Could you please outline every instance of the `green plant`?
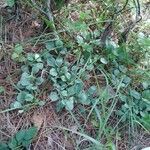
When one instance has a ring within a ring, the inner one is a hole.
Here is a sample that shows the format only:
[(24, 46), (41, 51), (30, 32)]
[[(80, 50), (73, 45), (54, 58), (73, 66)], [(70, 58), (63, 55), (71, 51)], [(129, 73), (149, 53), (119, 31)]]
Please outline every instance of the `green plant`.
[(45, 103), (41, 101), (39, 101), (36, 97), (36, 95), (39, 91), (39, 87), (44, 81), (43, 77), (42, 76), (43, 63), (41, 58), (40, 55), (41, 54), (33, 53), (28, 53), (27, 56), (26, 60), (26, 64), (22, 66), (22, 72), (23, 72), (21, 76), (20, 80), (17, 85), (18, 89), (19, 89), (19, 93), (18, 94), (15, 102), (11, 104), (11, 107), (14, 108), (18, 108), (22, 109), (24, 105), (29, 104), (43, 105)]
[[(15, 101), (11, 104), (11, 109), (5, 110), (0, 113), (4, 113), (18, 108), (20, 113), (31, 108), (36, 105), (42, 106), (46, 103), (42, 101), (42, 96), (46, 94), (47, 98), (46, 102), (49, 100), (55, 103), (57, 111), (67, 110), (67, 119), (70, 117), (76, 129), (67, 124), (69, 121), (62, 121), (69, 127), (56, 127), (57, 129), (65, 130), (64, 134), (66, 139), (70, 132), (75, 135), (75, 139), (71, 135), (71, 142), (76, 146), (75, 149), (82, 149), (83, 143), (86, 142), (86, 149), (109, 149), (114, 150), (118, 148), (118, 143), (122, 142), (122, 132), (129, 139), (135, 128), (140, 126), (146, 130), (150, 129), (150, 121), (149, 108), (150, 104), (149, 63), (149, 42), (150, 40), (145, 31), (141, 32), (140, 22), (135, 26), (135, 21), (132, 25), (132, 19), (127, 15), (139, 18), (140, 8), (137, 0), (131, 1), (114, 1), (112, 0), (83, 2), (78, 5), (71, 3), (67, 7), (62, 7), (66, 1), (64, 0), (52, 0), (52, 13), (48, 4), (49, 0), (44, 1), (40, 0), (35, 1), (25, 0), (24, 2), (17, 1), (18, 10), (23, 3), (27, 9), (30, 3), (31, 9), (35, 8), (37, 15), (34, 19), (42, 19), (46, 28), (41, 35), (30, 40), (27, 42), (30, 46), (32, 41), (37, 48), (39, 43), (43, 47), (38, 53), (34, 52), (27, 52), (23, 46), (27, 44), (22, 40), (22, 44), (16, 44), (13, 49), (11, 59), (16, 63), (20, 63), (21, 69), (20, 79), (15, 87), (17, 92)], [(1, 144), (0, 149), (11, 149), (28, 148), (31, 142), (24, 138), (26, 131), (23, 130), (16, 134), (8, 144)], [(16, 0), (7, 0), (10, 7), (14, 6)], [(8, 92), (2, 87), (0, 87), (0, 94), (4, 95)], [(136, 6), (136, 14), (133, 14), (134, 6)], [(24, 15), (19, 13), (19, 19)], [(129, 127), (129, 131), (125, 130)], [(53, 20), (53, 13), (55, 17)], [(132, 26), (136, 27), (134, 30)], [(45, 34), (46, 31), (50, 32)], [(23, 11), (17, 11), (17, 13)]]
[[(11, 108), (17, 108), (21, 109), (27, 104), (42, 104), (36, 97), (40, 91), (39, 92), (39, 88), (45, 80), (42, 76), (42, 72), (44, 71), (48, 73), (48, 77), (53, 84), (53, 89), (49, 96), (52, 101), (58, 101), (57, 106), (58, 111), (65, 107), (68, 110), (72, 110), (75, 103), (80, 103), (85, 105), (89, 105), (96, 97), (97, 89), (95, 85), (91, 85), (88, 89), (84, 86), (84, 82), (90, 78), (88, 74), (92, 71), (93, 67), (93, 63), (90, 59), (90, 55), (86, 57), (79, 58), (79, 60), (75, 60), (74, 65), (66, 59), (69, 55), (67, 53), (67, 49), (63, 46), (63, 42), (59, 40), (54, 41), (46, 42), (46, 48), (43, 54), (32, 53), (28, 53), (24, 60), (26, 64), (22, 66), (22, 74), (20, 80), (17, 85), (19, 92), (15, 102), (11, 104)], [(15, 49), (14, 55), (16, 56), (16, 52), (22, 53), (23, 48), (18, 44)], [(93, 51), (89, 48), (88, 52), (90, 53)], [(48, 66), (45, 68), (43, 67)]]
[[(126, 122), (127, 121), (131, 118), (135, 121), (140, 119), (140, 123), (142, 120), (142, 118), (148, 117), (150, 109), (149, 108), (150, 103), (149, 98), (150, 100), (149, 88), (149, 84), (147, 81), (145, 82), (141, 85), (141, 89), (137, 90), (133, 87), (133, 79), (131, 78), (127, 68), (126, 67), (115, 62), (115, 66), (113, 70), (113, 73), (111, 78), (114, 85), (118, 85), (119, 82), (122, 77), (123, 79), (123, 81), (121, 87), (122, 90), (120, 91), (119, 96), (121, 104), (121, 108), (115, 112), (122, 118), (122, 122)], [(149, 127), (148, 130), (150, 129)], [(127, 74), (128, 72), (128, 76)], [(148, 127), (147, 125), (146, 127)]]
[(2, 86), (0, 86), (0, 94), (4, 93), (5, 92), (5, 88)]
[(6, 143), (0, 143), (0, 150), (19, 150), (23, 149), (27, 150), (29, 146), (30, 145), (37, 134), (37, 128), (33, 127), (32, 127), (28, 129), (24, 129), (19, 131), (11, 138), (9, 142), (5, 144)]
[(15, 2), (15, 0), (6, 0), (7, 4), (7, 6), (12, 7), (14, 6)]
[(59, 111), (63, 108), (65, 107), (67, 110), (71, 110), (74, 108), (74, 104), (76, 103), (80, 103), (85, 105), (89, 105), (94, 97), (92, 96), (97, 93), (95, 92), (97, 91), (96, 86), (92, 86), (88, 88), (90, 89), (85, 89), (84, 82), (85, 81), (88, 79), (88, 75), (87, 77), (88, 72), (92, 71), (92, 66), (90, 69), (89, 64), (84, 65), (85, 60), (82, 58), (81, 57), (79, 61), (75, 61), (73, 65), (68, 61), (66, 56), (65, 58), (66, 52), (64, 56), (64, 54), (59, 54), (53, 55), (54, 51), (49, 49), (51, 49), (53, 47), (54, 43), (50, 42), (45, 46), (50, 50), (50, 54), (46, 54), (47, 64), (49, 67), (49, 72), (48, 70), (49, 76), (49, 78), (53, 84), (53, 89), (49, 96), (49, 98), (53, 101), (58, 101), (57, 106), (57, 110)]
[(24, 62), (26, 59), (24, 55), (23, 54), (23, 48), (21, 44), (16, 44), (13, 51), (12, 58), (14, 60), (18, 62)]
[[(126, 96), (121, 94), (120, 97), (123, 102), (123, 104), (121, 110), (117, 112), (121, 115), (124, 115), (126, 111), (127, 113), (128, 111), (127, 116), (126, 114), (123, 119), (125, 121), (129, 119), (128, 117), (131, 117), (128, 114), (129, 112), (130, 114), (132, 110), (132, 114), (134, 115), (135, 119), (138, 117), (144, 117), (148, 115), (150, 110), (149, 109), (149, 105), (150, 103), (148, 99), (144, 99), (144, 97), (143, 97), (144, 95), (142, 95), (138, 92), (135, 90), (131, 89), (129, 92), (129, 95)], [(144, 91), (143, 94), (146, 92), (147, 92), (149, 91)]]

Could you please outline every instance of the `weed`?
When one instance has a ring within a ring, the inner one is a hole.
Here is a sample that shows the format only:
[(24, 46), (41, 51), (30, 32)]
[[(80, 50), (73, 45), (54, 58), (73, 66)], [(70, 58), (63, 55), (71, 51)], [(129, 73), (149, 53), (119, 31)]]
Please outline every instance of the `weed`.
[[(50, 101), (56, 104), (56, 109), (57, 113), (62, 112), (69, 112), (70, 116), (77, 126), (78, 132), (69, 128), (61, 126), (53, 127), (58, 130), (62, 130), (80, 137), (79, 139), (73, 140), (78, 149), (82, 148), (81, 144), (83, 141), (87, 142), (86, 149), (117, 149), (117, 142), (122, 139), (121, 132), (130, 138), (136, 129), (141, 127), (148, 131), (150, 130), (150, 114), (150, 104), (149, 61), (150, 54), (149, 53), (149, 38), (137, 25), (136, 32), (133, 29), (140, 19), (140, 9), (138, 0), (132, 2), (126, 1), (125, 3), (108, 0), (102, 2), (96, 1), (84, 2), (79, 5), (69, 4), (67, 8), (63, 7), (66, 1), (52, 1), (52, 13), (50, 6), (45, 6), (45, 1), (39, 1), (35, 2), (26, 0), (30, 6), (40, 11), (39, 18), (46, 23), (46, 28), (42, 34), (38, 37), (33, 38), (25, 43), (17, 44), (13, 48), (11, 57), (12, 61), (16, 62), (20, 67), (21, 72), (18, 83), (14, 86), (17, 92), (16, 100), (11, 103), (11, 108), (0, 113), (18, 109), (20, 113), (28, 110), (34, 106), (43, 106), (46, 102)], [(21, 130), (12, 138), (8, 144), (1, 144), (0, 149), (15, 149), (23, 148), (27, 149), (31, 143), (37, 132), (35, 128), (31, 128), (28, 130)], [(34, 41), (34, 46), (39, 44), (43, 47), (37, 52), (26, 52), (25, 48), (26, 44)], [(132, 21), (127, 15), (132, 16), (134, 6), (136, 9), (136, 20)], [(47, 99), (43, 100), (41, 96), (48, 82), (48, 90), (46, 91)], [(13, 7), (16, 0), (7, 0), (7, 6)], [(4, 86), (0, 86), (0, 94), (4, 94), (7, 92)], [(57, 10), (54, 19), (52, 15), (53, 10)], [(44, 34), (46, 30), (54, 32)], [(87, 131), (90, 127), (93, 130)]]
[[(20, 109), (25, 105), (30, 103), (31, 104), (37, 104), (42, 105), (45, 103), (41, 101), (40, 101), (35, 97), (37, 92), (39, 91), (39, 87), (44, 81), (41, 70), (43, 70), (43, 63), (40, 55), (36, 53), (28, 53), (26, 57), (26, 59), (24, 55), (22, 56), (24, 59), (24, 61), (26, 62), (26, 64), (22, 66), (22, 72), (23, 72), (21, 76), (20, 80), (17, 85), (17, 89), (19, 89), (19, 92), (15, 102), (11, 104), (11, 108), (20, 108)], [(20, 54), (22, 55), (22, 48), (20, 45), (19, 48), (17, 47), (18, 49), (17, 50), (19, 49), (19, 55)], [(15, 54), (15, 56), (16, 56), (16, 48), (15, 51), (12, 55), (13, 59)], [(16, 58), (14, 59), (19, 58), (21, 57), (15, 57)], [(18, 60), (19, 62), (21, 61), (19, 60)], [(41, 72), (40, 73), (40, 74), (37, 73)]]
[(7, 144), (3, 143), (0, 143), (0, 150), (13, 150), (28, 149), (28, 148), (32, 141), (35, 137), (37, 133), (37, 129), (34, 127), (32, 127), (28, 129), (24, 129), (17, 132), (10, 140)]
[(12, 7), (14, 6), (15, 2), (15, 0), (6, 0), (7, 4), (7, 6)]

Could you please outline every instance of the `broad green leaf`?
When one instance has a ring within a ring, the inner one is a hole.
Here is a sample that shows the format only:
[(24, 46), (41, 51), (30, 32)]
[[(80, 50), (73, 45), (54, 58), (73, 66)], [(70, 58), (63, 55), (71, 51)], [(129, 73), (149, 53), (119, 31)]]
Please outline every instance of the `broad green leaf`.
[(56, 70), (57, 69), (52, 68), (51, 70), (50, 68), (50, 73), (49, 71), (50, 75), (55, 76), (59, 75), (58, 74)]
[(91, 57), (91, 52), (86, 50), (84, 52), (83, 50), (84, 62), (85, 64), (88, 60), (89, 62), (90, 55)]
[(15, 2), (15, 0), (6, 0), (7, 4), (7, 6), (12, 7), (14, 6)]
[(16, 133), (15, 138), (14, 136), (9, 145), (9, 146), (12, 150), (16, 149), (18, 147), (23, 146), (24, 148), (28, 148), (28, 147), (31, 143), (34, 137), (36, 136), (37, 132), (37, 128), (33, 127), (32, 127), (28, 129), (26, 129), (20, 130), (20, 131)]
[(20, 62), (25, 62), (26, 61), (26, 57), (24, 55), (20, 54), (18, 60)]
[(135, 90), (130, 90), (130, 95), (136, 99), (140, 100), (139, 99), (141, 98), (141, 94), (139, 93)]
[(21, 103), (25, 101), (25, 93), (27, 93), (23, 91), (21, 92), (17, 95), (17, 101)]
[(18, 144), (17, 140), (15, 140), (17, 139), (13, 137), (9, 143), (8, 144), (8, 145), (11, 150), (15, 150), (17, 148)]
[(150, 90), (144, 90), (142, 93), (142, 97), (145, 99), (149, 100), (150, 103)]
[(145, 127), (149, 130), (150, 130), (150, 114), (146, 114), (146, 115), (141, 118), (140, 119), (140, 123), (141, 121), (144, 126)]
[(71, 87), (67, 88), (68, 94), (68, 96), (72, 96), (72, 95), (76, 94), (75, 89), (74, 85), (73, 87), (72, 85)]
[(49, 96), (49, 98), (53, 101), (57, 101), (59, 98), (58, 94), (55, 92), (51, 92)]
[(81, 34), (84, 38), (85, 39), (90, 41), (92, 38), (91, 32), (85, 31), (84, 30)]
[(28, 84), (30, 85), (26, 86), (26, 89), (30, 90), (28, 91), (32, 90), (33, 90), (33, 91), (38, 89), (38, 87), (33, 85), (34, 84)]
[(26, 86), (30, 84), (30, 75), (28, 73), (24, 72), (21, 77), (20, 82), (23, 86)]
[(32, 53), (28, 53), (27, 56), (27, 60), (32, 61), (34, 61), (34, 54)]
[(79, 35), (78, 34), (76, 38), (78, 43), (79, 44), (85, 43), (84, 42), (83, 38)]
[(100, 61), (104, 64), (108, 64), (108, 62), (105, 58), (101, 58)]
[(150, 46), (150, 37), (143, 37), (138, 40), (141, 46), (145, 48), (149, 48)]
[(60, 40), (56, 40), (55, 43), (56, 47), (63, 47), (63, 42)]
[[(82, 43), (82, 47), (87, 53), (89, 56), (90, 54), (93, 50), (93, 46), (87, 43), (83, 43), (85, 44)], [(85, 54), (84, 53), (84, 55), (85, 55)]]
[(37, 128), (35, 127), (29, 127), (31, 128), (27, 129), (24, 137), (24, 140), (29, 141), (27, 140), (31, 140), (36, 136), (37, 132)]
[(60, 77), (62, 81), (66, 82), (67, 80), (65, 76), (63, 75)]
[(51, 55), (47, 58), (47, 62), (48, 66), (50, 66), (54, 67), (56, 63), (56, 61)]
[[(20, 54), (23, 52), (23, 48), (22, 45), (18, 44), (14, 46), (16, 47), (14, 49), (15, 53), (19, 55)], [(10, 0), (10, 1), (11, 1), (12, 0)]]
[(89, 18), (89, 14), (84, 12), (80, 12), (80, 19), (83, 20), (87, 19), (88, 16)]
[(36, 53), (28, 53), (27, 56), (27, 60), (33, 62), (40, 62), (38, 63), (42, 62), (42, 60), (40, 54)]
[(44, 101), (38, 101), (38, 105), (40, 106), (44, 106), (46, 102)]
[(36, 53), (34, 56), (36, 62), (41, 62), (42, 61), (40, 56), (41, 55)]
[(62, 49), (58, 52), (63, 55), (67, 54), (67, 48), (63, 47), (60, 48)]
[(19, 57), (19, 54), (14, 52), (11, 57), (14, 61), (15, 60)]
[(43, 63), (37, 63), (33, 65), (32, 69), (32, 73), (36, 74), (37, 73), (41, 70), (43, 69)]
[(117, 69), (114, 70), (114, 75), (117, 76), (120, 74), (120, 71)]
[(107, 39), (106, 42), (106, 49), (109, 51), (114, 51), (115, 47), (114, 48), (114, 43), (111, 41)]
[(15, 137), (18, 143), (21, 144), (21, 143), (24, 139), (26, 132), (26, 130), (20, 130), (20, 131), (16, 133)]
[(127, 68), (125, 66), (121, 65), (120, 64), (119, 69), (120, 71), (124, 73), (128, 72), (127, 71)]
[(27, 149), (28, 149), (29, 145), (32, 143), (32, 139), (30, 140), (24, 140), (22, 143), (23, 147)]
[(2, 86), (0, 86), (0, 94), (4, 93), (5, 92), (5, 88)]
[(90, 101), (89, 99), (88, 101), (88, 97), (86, 93), (84, 92), (82, 92), (78, 94), (79, 101), (80, 103), (85, 105), (89, 105)]
[(147, 89), (150, 84), (148, 81), (144, 81), (142, 84), (144, 89)]
[(34, 96), (32, 94), (26, 93), (25, 98), (26, 101), (32, 102), (34, 98)]
[(120, 97), (121, 101), (126, 102), (127, 100), (127, 96), (123, 94), (119, 93), (119, 99)]
[(64, 91), (61, 91), (62, 96), (67, 97), (68, 96), (68, 92), (66, 90), (62, 90)]
[(75, 73), (76, 73), (79, 68), (76, 66), (72, 66), (71, 71)]
[(47, 27), (48, 27), (53, 30), (54, 30), (54, 23), (55, 22), (51, 21), (45, 17), (43, 16), (41, 16), (42, 21), (43, 20)]
[(78, 94), (82, 91), (83, 87), (83, 82), (82, 81), (77, 79), (76, 81), (75, 79), (75, 83), (74, 88), (76, 94)]
[(58, 101), (56, 105), (56, 111), (59, 112), (65, 107), (64, 103), (62, 101)]
[(26, 72), (29, 73), (29, 67), (25, 65), (24, 64), (21, 68), (22, 72)]
[(41, 77), (37, 77), (39, 78), (36, 78), (36, 85), (41, 85), (44, 81), (45, 80)]
[(88, 72), (89, 71), (92, 71), (94, 69), (94, 65), (93, 64), (89, 64), (87, 67)]
[(21, 103), (25, 101), (29, 101), (32, 102), (34, 98), (35, 97), (31, 94), (27, 92), (23, 91), (19, 93), (17, 97), (17, 101)]
[(99, 46), (101, 43), (100, 39), (96, 39), (98, 40), (94, 40), (92, 43), (97, 46)]
[(36, 54), (32, 53), (28, 53), (27, 56), (27, 60), (31, 61), (32, 62), (42, 62), (40, 55), (41, 54), (35, 53)]
[(10, 150), (8, 147), (8, 145), (4, 143), (0, 143), (0, 150)]
[(93, 85), (94, 86), (92, 86), (88, 89), (88, 93), (91, 95), (96, 94), (97, 91), (97, 87)]
[(61, 71), (64, 75), (65, 74), (68, 72), (68, 67), (67, 66), (63, 66), (61, 69)]
[(65, 75), (68, 80), (72, 79), (71, 78), (71, 75), (68, 71)]
[(11, 108), (17, 108), (15, 109), (20, 108), (22, 107), (22, 106), (20, 102), (16, 101), (15, 102), (11, 104)]
[(74, 106), (74, 99), (75, 98), (71, 97), (67, 100), (64, 100), (65, 106), (66, 109), (69, 110), (73, 110)]
[(125, 77), (123, 80), (123, 81), (125, 84), (129, 84), (130, 83), (132, 79), (130, 77), (126, 76)]
[(59, 57), (56, 59), (56, 64), (59, 68), (63, 63), (63, 58)]
[(93, 35), (94, 33), (95, 38), (100, 37), (100, 33), (101, 34), (99, 30), (95, 29), (97, 30), (94, 30)]
[(50, 41), (46, 42), (46, 49), (51, 50), (53, 50), (55, 47), (55, 42), (53, 41)]
[(73, 24), (72, 23), (73, 27), (72, 25), (73, 29), (73, 30), (84, 31), (88, 29), (89, 28), (87, 24), (83, 22), (77, 21)]

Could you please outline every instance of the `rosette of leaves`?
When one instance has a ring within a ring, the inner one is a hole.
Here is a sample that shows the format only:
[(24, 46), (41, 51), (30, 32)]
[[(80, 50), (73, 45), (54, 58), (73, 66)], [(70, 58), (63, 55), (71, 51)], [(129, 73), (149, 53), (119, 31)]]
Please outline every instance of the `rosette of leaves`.
[(23, 48), (21, 44), (16, 44), (13, 50), (13, 52), (11, 58), (16, 61), (18, 62), (22, 62), (26, 61), (25, 54), (24, 56), (23, 51), (24, 53)]
[(20, 108), (24, 105), (30, 103), (38, 103), (40, 104), (39, 100), (36, 99), (35, 96), (39, 91), (39, 87), (44, 81), (44, 79), (42, 77), (41, 72), (44, 66), (41, 58), (39, 54), (28, 53), (26, 65), (22, 66), (22, 74), (20, 80), (17, 85), (17, 86), (20, 90), (20, 91), (17, 96), (17, 100), (13, 103), (11, 104), (12, 108)]
[[(121, 116), (122, 116), (122, 121), (124, 121), (128, 120), (131, 115), (130, 115), (131, 113), (134, 117), (135, 118), (139, 120), (139, 118), (142, 123), (144, 122), (144, 124), (149, 124), (143, 121), (143, 120), (149, 116), (150, 109), (149, 104), (150, 106), (150, 93), (149, 95), (150, 91), (149, 90), (145, 90), (142, 92), (138, 92), (138, 91), (134, 89), (130, 89), (129, 91), (129, 95), (120, 94), (120, 99), (122, 100), (123, 104), (121, 108), (117, 113), (118, 114)], [(132, 114), (131, 112), (132, 110)]]
[(22, 87), (30, 91), (32, 91), (37, 90), (39, 85), (40, 85), (44, 82), (44, 78), (43, 80), (41, 72), (44, 68), (44, 65), (42, 60), (40, 56), (40, 54), (37, 54), (29, 53), (27, 57), (27, 65), (22, 66), (22, 70), (23, 72), (20, 80), (18, 84), (18, 86), (19, 84), (21, 89)]
[(50, 94), (49, 96), (50, 100), (58, 102), (57, 103), (57, 111), (59, 111), (63, 109), (64, 108), (70, 111), (74, 108), (75, 103), (81, 103), (79, 104), (89, 105), (94, 98), (93, 96), (97, 91), (96, 87), (95, 86), (91, 86), (90, 88), (85, 90), (84, 81), (88, 79), (88, 73), (93, 69), (92, 64), (92, 62), (90, 65), (88, 64), (85, 65), (86, 60), (84, 58), (80, 58), (80, 60), (72, 63), (67, 61), (66, 56), (69, 55), (69, 51), (68, 53), (67, 50), (64, 46), (63, 42), (59, 40), (55, 41), (48, 41), (46, 44), (46, 49), (43, 54), (43, 59), (47, 61), (47, 66), (49, 74), (49, 78), (50, 80), (53, 84), (53, 89)]
[(49, 77), (50, 79), (53, 83), (53, 91), (50, 93), (49, 98), (53, 101), (57, 101), (57, 111), (59, 111), (65, 107), (65, 109), (70, 110), (71, 110), (74, 108), (74, 104), (77, 103), (83, 104), (85, 105), (89, 105), (93, 99), (93, 95), (97, 92), (96, 86), (92, 86), (87, 90), (85, 90), (84, 84), (84, 80), (86, 80), (87, 76), (87, 70), (82, 66), (83, 61), (82, 61), (77, 65), (74, 64), (73, 66), (63, 58), (61, 56), (57, 57), (56, 58), (51, 55), (49, 55), (49, 57), (47, 59), (47, 64), (50, 68), (49, 73)]
[(75, 104), (77, 104), (90, 105), (93, 100), (94, 102), (94, 93), (95, 95), (97, 91), (95, 86), (92, 86), (87, 90), (84, 89), (83, 83), (80, 79), (76, 79), (70, 86), (66, 86), (66, 83), (62, 83), (61, 85), (57, 83), (56, 84), (54, 87), (54, 90), (50, 93), (49, 98), (53, 101), (57, 101), (57, 111), (59, 111), (65, 107), (65, 109), (70, 111), (71, 110), (73, 109)]

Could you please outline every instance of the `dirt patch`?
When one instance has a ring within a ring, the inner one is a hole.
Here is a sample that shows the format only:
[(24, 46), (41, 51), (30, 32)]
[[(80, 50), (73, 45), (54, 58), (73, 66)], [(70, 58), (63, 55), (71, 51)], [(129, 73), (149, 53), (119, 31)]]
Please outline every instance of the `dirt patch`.
[(1, 10), (1, 16), (2, 14), (4, 24), (3, 25), (2, 38), (3, 38), (5, 43), (9, 43), (10, 44), (18, 42), (22, 42), (26, 39), (34, 37), (40, 35), (40, 34), (42, 31), (43, 27), (41, 23), (37, 17), (37, 16), (35, 17), (34, 13), (36, 12), (32, 12), (22, 9), (17, 8), (19, 7), (12, 9), (8, 9), (7, 7), (2, 9)]

